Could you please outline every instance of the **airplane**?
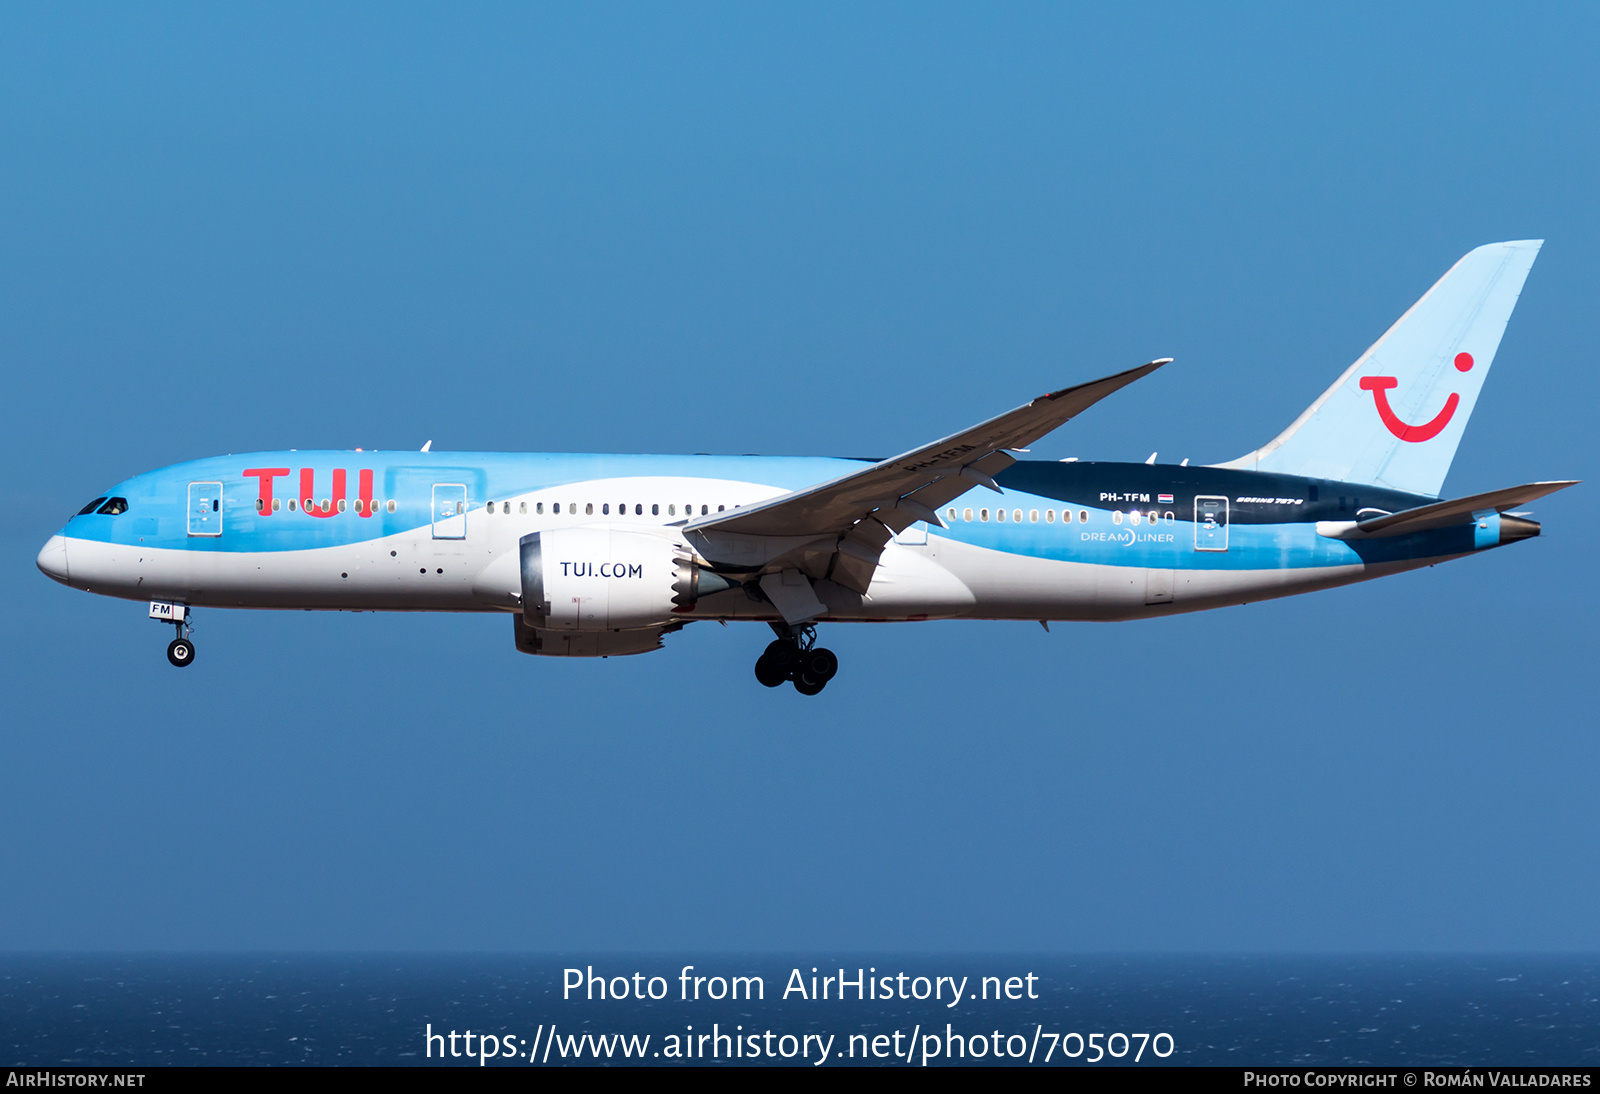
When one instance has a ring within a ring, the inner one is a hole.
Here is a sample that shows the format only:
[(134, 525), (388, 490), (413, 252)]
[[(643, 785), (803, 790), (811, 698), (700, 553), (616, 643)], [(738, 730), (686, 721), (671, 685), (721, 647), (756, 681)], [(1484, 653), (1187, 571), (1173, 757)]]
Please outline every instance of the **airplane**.
[(194, 608), (494, 612), (511, 617), (516, 650), (546, 657), (612, 657), (660, 650), (664, 637), (697, 620), (764, 622), (776, 635), (754, 662), (758, 683), (817, 695), (838, 671), (838, 657), (816, 642), (818, 623), (946, 620), (1105, 621), (1160, 617), (1341, 586), (1476, 554), (1541, 534), (1522, 507), (1576, 481), (1537, 482), (1446, 500), (1439, 493), (1541, 240), (1492, 243), (1468, 252), (1280, 435), (1239, 459), (1213, 465), (1027, 460), (1027, 447), (1104, 398), (1171, 362), (1168, 358), (1043, 395), (1016, 409), (890, 459), (450, 452), (278, 451), (201, 459), (134, 476), (97, 495), (44, 544), (36, 563), (51, 578), (74, 589), (150, 603), (150, 617), (175, 626), (167, 659), (182, 668), (194, 662)]

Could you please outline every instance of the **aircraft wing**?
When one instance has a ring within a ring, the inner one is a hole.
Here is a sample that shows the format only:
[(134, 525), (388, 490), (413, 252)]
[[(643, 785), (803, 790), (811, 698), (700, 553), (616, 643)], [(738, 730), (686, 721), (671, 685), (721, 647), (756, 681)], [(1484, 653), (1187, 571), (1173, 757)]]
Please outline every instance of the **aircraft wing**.
[(936, 510), (979, 484), (1000, 491), (992, 478), (1016, 461), (1008, 450), (1023, 448), (1117, 390), (1171, 362), (1168, 357), (1108, 377), (1042, 395), (1031, 402), (958, 433), (845, 476), (754, 505), (694, 520), (685, 525), (685, 534), (702, 540), (717, 534), (771, 537), (836, 537), (824, 574), (818, 561), (805, 568), (813, 577), (826, 577), (864, 594), (883, 547), (892, 536), (919, 520), (943, 526)]

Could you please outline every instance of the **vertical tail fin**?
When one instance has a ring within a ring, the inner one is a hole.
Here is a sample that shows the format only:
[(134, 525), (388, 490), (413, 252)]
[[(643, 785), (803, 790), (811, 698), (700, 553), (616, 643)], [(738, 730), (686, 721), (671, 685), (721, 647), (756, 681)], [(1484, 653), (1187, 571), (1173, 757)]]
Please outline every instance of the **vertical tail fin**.
[(1219, 466), (1367, 483), (1418, 494), (1438, 496), (1510, 316), (1542, 243), (1541, 239), (1487, 244), (1466, 254), (1329, 388), (1277, 437), (1258, 450)]

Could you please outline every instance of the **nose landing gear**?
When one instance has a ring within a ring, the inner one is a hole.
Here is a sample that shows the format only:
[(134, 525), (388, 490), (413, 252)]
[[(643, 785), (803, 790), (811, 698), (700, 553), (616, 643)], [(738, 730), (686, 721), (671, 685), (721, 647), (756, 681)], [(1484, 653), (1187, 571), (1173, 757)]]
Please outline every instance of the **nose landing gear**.
[(838, 660), (831, 650), (815, 646), (815, 626), (807, 625), (797, 630), (774, 622), (773, 627), (778, 636), (766, 649), (756, 663), (754, 671), (758, 681), (765, 687), (776, 687), (787, 681), (792, 681), (796, 690), (805, 695), (819, 694), (838, 671)]
[(195, 654), (195, 647), (190, 635), (192, 621), (187, 606), (162, 602), (152, 602), (150, 606), (150, 618), (172, 624), (176, 631), (176, 636), (167, 648), (167, 658), (172, 665), (181, 668), (192, 664)]
[(192, 642), (183, 636), (172, 640), (167, 649), (167, 657), (170, 663), (176, 667), (185, 667), (193, 662), (194, 650)]

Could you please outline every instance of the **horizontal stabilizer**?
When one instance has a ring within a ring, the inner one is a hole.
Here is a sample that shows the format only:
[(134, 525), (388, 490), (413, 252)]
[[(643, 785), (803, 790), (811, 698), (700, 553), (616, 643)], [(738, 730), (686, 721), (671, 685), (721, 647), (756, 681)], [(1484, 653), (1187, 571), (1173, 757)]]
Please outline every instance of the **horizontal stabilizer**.
[(1318, 533), (1333, 538), (1348, 539), (1395, 536), (1471, 522), (1474, 514), (1492, 510), (1502, 513), (1576, 484), (1578, 480), (1533, 483), (1430, 504), (1391, 514), (1386, 514), (1359, 521), (1322, 521), (1317, 524)]

